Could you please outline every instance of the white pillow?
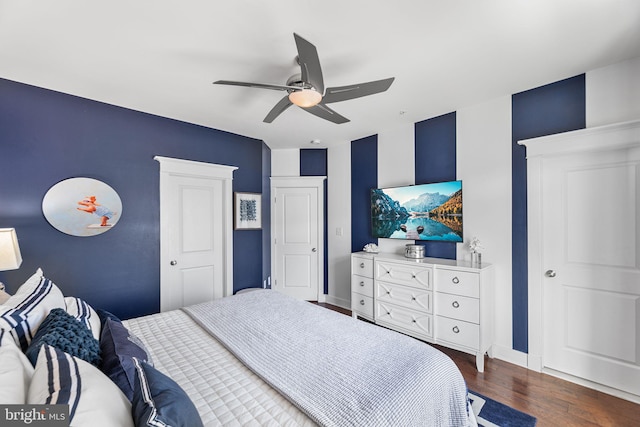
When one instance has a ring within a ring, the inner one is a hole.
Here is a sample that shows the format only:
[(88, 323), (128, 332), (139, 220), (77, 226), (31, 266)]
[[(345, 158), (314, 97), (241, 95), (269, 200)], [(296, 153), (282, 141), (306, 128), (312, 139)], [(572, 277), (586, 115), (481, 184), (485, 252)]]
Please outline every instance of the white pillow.
[(38, 269), (4, 304), (0, 305), (0, 329), (5, 329), (9, 331), (18, 346), (25, 351), (36, 332), (38, 327), (53, 308), (65, 308), (64, 297), (59, 288), (50, 280), (44, 277), (41, 269)]
[(134, 427), (131, 411), (131, 404), (125, 396), (113, 382), (97, 368), (54, 347), (44, 344), (40, 350), (28, 394), (27, 404), (69, 404), (70, 425), (80, 426), (105, 427), (119, 426), (126, 427)]
[(13, 340), (5, 330), (0, 329), (0, 403), (5, 404), (25, 404), (26, 402), (28, 389), (34, 369), (26, 357), (16, 345)]
[(92, 333), (95, 339), (100, 341), (101, 325), (100, 318), (92, 307), (82, 299), (75, 297), (65, 297), (64, 300), (67, 313), (74, 317), (86, 326)]

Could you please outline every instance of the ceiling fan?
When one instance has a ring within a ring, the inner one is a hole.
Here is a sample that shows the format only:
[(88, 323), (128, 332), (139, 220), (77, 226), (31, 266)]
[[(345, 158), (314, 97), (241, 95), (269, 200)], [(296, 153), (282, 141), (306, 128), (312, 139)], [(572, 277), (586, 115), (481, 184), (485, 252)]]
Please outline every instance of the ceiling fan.
[(214, 84), (250, 87), (283, 91), (289, 93), (277, 103), (264, 119), (264, 123), (270, 123), (293, 104), (314, 115), (337, 124), (349, 122), (347, 118), (330, 109), (326, 104), (358, 98), (386, 91), (394, 81), (394, 77), (375, 81), (338, 87), (325, 88), (318, 54), (315, 46), (294, 32), (295, 40), (298, 52), (297, 61), (301, 68), (301, 72), (290, 77), (284, 85), (280, 85), (221, 80), (215, 81)]

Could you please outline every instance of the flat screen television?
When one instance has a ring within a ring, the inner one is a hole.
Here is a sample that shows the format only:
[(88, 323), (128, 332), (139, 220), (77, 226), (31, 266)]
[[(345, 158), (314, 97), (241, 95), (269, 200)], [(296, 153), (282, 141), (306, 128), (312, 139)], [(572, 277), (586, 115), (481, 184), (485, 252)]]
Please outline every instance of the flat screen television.
[(412, 240), (463, 242), (463, 222), (462, 181), (443, 182), (375, 189), (371, 189), (371, 207), (372, 233), (373, 237)]

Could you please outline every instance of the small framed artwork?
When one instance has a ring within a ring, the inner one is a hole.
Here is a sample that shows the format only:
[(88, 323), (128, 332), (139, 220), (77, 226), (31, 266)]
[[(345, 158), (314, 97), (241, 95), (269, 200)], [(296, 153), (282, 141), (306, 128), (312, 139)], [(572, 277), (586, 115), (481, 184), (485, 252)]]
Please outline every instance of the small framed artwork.
[(262, 220), (261, 213), (261, 199), (262, 195), (259, 193), (236, 192), (234, 195), (234, 229), (239, 230), (250, 230), (261, 229)]

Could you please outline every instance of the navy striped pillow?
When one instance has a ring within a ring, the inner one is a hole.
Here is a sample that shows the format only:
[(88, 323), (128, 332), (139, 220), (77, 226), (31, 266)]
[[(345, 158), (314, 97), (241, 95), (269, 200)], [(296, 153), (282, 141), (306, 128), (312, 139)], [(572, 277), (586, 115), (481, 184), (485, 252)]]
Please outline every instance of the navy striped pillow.
[(54, 347), (48, 345), (44, 345), (41, 352), (46, 361), (47, 371), (47, 387), (50, 393), (45, 400), (45, 404), (69, 404), (69, 419), (72, 420), (74, 416), (80, 400), (82, 387), (82, 381), (78, 365), (73, 357)]
[(66, 308), (66, 312), (85, 325), (92, 333), (94, 337), (98, 340), (100, 339), (101, 325), (101, 321), (95, 310), (86, 302), (80, 298), (76, 297), (65, 297), (64, 300)]
[(52, 281), (44, 277), (39, 277), (36, 285), (30, 291), (30, 281), (34, 278), (33, 277), (19, 289), (17, 293), (8, 300), (4, 305), (0, 306), (0, 328), (8, 329), (16, 342), (24, 352), (26, 350), (34, 336), (38, 327), (48, 314), (51, 309), (59, 307), (64, 307), (64, 300), (61, 292)]
[(111, 427), (116, 426), (133, 427), (133, 420), (131, 416), (131, 406), (129, 402), (119, 389), (103, 374), (95, 367), (56, 348), (45, 344), (41, 348), (29, 389), (27, 400), (28, 404), (69, 405), (69, 418), (70, 425), (82, 426), (87, 425), (94, 427)]

